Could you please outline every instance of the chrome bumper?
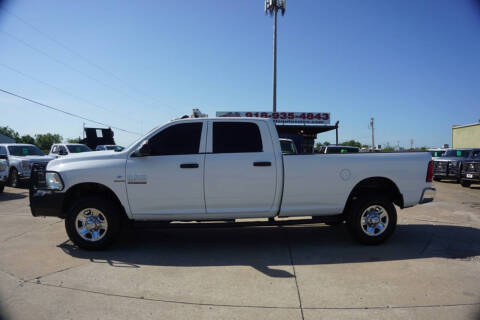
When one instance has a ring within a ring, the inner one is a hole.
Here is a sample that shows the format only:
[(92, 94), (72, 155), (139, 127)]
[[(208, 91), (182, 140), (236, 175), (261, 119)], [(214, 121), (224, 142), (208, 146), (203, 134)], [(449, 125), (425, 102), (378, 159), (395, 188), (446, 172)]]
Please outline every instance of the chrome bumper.
[(423, 190), (421, 198), (419, 202), (419, 204), (423, 204), (428, 203), (433, 201), (436, 193), (436, 189), (434, 188), (428, 187)]

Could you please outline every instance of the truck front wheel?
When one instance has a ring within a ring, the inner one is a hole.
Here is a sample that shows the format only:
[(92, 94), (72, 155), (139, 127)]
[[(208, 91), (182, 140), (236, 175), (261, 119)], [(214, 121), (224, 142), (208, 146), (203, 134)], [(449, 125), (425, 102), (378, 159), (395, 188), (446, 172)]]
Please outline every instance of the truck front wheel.
[(110, 245), (115, 239), (119, 233), (121, 221), (121, 217), (118, 206), (114, 202), (97, 197), (87, 197), (74, 202), (66, 216), (65, 221), (65, 225), (66, 231), (71, 241), (79, 247), (88, 250), (96, 250), (103, 249)]
[(385, 197), (371, 196), (366, 196), (364, 197), (360, 197), (351, 207), (347, 223), (349, 229), (351, 233), (360, 243), (370, 245), (376, 245), (385, 241), (393, 232), (396, 226), (397, 220), (396, 210), (391, 200)]

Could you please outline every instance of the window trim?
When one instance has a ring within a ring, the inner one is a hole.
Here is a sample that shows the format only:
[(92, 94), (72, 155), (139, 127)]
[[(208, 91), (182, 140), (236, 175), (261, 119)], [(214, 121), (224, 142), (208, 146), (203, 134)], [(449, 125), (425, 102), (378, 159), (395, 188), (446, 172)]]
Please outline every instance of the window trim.
[[(252, 120), (248, 119), (245, 120), (219, 119), (208, 120), (208, 135), (206, 153), (209, 154), (221, 154), (225, 155), (230, 154), (234, 155), (235, 154), (257, 154), (264, 153), (268, 151), (268, 147), (266, 143), (264, 143), (270, 139), (270, 137), (265, 137), (264, 131), (257, 121)], [(250, 123), (256, 125), (259, 131), (262, 147), (262, 151), (248, 152), (239, 152), (217, 153), (213, 152), (213, 127), (215, 122), (225, 122), (246, 123)]]
[(131, 147), (128, 157), (131, 158), (138, 158), (134, 156), (135, 153), (145, 141), (149, 140), (157, 134), (167, 129), (172, 126), (176, 125), (192, 123), (201, 123), (202, 125), (200, 140), (199, 148), (199, 152), (194, 154), (186, 154), (164, 155), (158, 155), (146, 156), (149, 157), (156, 157), (173, 156), (177, 156), (200, 155), (206, 152), (207, 128), (207, 120), (195, 119), (197, 121), (173, 121), (166, 124), (152, 131), (140, 140), (135, 145)]

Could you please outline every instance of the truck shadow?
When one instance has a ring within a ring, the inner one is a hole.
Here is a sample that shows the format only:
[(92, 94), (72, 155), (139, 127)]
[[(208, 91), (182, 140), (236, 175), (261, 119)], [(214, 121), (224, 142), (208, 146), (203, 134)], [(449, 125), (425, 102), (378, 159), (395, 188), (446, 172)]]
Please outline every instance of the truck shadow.
[(389, 241), (379, 246), (365, 246), (355, 243), (343, 227), (314, 226), (310, 225), (281, 227), (207, 228), (191, 228), (187, 227), (156, 229), (135, 229), (123, 234), (122, 239), (108, 250), (102, 251), (87, 251), (79, 249), (68, 241), (59, 245), (64, 252), (79, 259), (87, 259), (94, 263), (106, 263), (113, 267), (124, 267), (139, 268), (143, 265), (170, 266), (188, 267), (245, 265), (250, 266), (271, 277), (293, 277), (292, 273), (276, 267), (295, 265), (311, 265), (353, 263), (431, 258), (432, 257), (470, 260), (480, 255), (480, 229), (458, 226), (417, 224), (415, 225), (399, 225), (395, 233)]
[(22, 199), (28, 197), (28, 192), (27, 194), (23, 193), (14, 193), (8, 192), (7, 188), (6, 187), (3, 193), (0, 193), (0, 202), (2, 201), (13, 200)]

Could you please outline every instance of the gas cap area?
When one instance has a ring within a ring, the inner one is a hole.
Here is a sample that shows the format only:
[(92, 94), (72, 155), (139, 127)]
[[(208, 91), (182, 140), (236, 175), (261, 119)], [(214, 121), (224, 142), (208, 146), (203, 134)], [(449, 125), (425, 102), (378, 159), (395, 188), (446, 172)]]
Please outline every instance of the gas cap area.
[(348, 169), (342, 169), (340, 172), (340, 178), (345, 181), (349, 180), (351, 177), (351, 171)]

